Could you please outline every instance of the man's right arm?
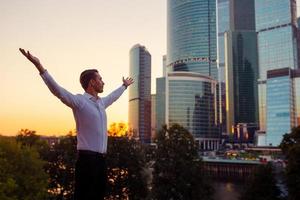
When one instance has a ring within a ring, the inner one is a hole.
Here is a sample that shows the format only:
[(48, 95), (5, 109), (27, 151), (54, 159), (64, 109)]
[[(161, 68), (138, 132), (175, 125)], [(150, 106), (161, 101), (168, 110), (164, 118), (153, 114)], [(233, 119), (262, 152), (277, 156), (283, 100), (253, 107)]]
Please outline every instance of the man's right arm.
[(44, 81), (47, 86), (51, 92), (53, 94), (57, 97), (66, 105), (72, 108), (79, 108), (81, 105), (82, 104), (78, 96), (74, 95), (62, 87), (57, 84), (56, 82), (48, 72), (46, 69), (42, 74), (40, 74)]
[(26, 52), (25, 50), (20, 48), (20, 52), (30, 61), (34, 64), (37, 69), (51, 92), (63, 102), (63, 103), (72, 108), (76, 108), (80, 107), (81, 103), (79, 98), (75, 95), (74, 95), (60, 86), (59, 86), (47, 71), (42, 65), (37, 57), (33, 56), (29, 51)]

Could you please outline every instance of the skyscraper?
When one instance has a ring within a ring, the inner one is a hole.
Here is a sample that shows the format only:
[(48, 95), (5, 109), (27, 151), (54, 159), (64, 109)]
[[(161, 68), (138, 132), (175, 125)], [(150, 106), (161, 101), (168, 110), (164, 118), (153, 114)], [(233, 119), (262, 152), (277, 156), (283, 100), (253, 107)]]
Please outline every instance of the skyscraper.
[(227, 125), (227, 133), (233, 133), (234, 128), (240, 123), (247, 124), (257, 124), (258, 127), (258, 93), (257, 89), (258, 67), (257, 44), (257, 39), (255, 29), (255, 11), (254, 0), (229, 0), (230, 14), (230, 29), (225, 34), (225, 61), (226, 81)]
[(268, 127), (267, 112), (268, 103), (266, 98), (268, 93), (271, 95), (267, 90), (267, 72), (271, 70), (283, 68), (297, 69), (299, 60), (298, 58), (297, 41), (297, 33), (296, 0), (255, 0), (255, 8), (256, 28), (258, 40), (259, 71), (258, 87), (259, 95), (259, 117), (260, 129), (269, 134), (269, 132), (266, 127)]
[(156, 94), (151, 94), (151, 141), (154, 137), (155, 139), (156, 133)]
[(294, 92), (295, 102), (296, 118), (296, 122), (297, 126), (300, 126), (300, 69), (296, 69), (298, 70), (295, 70), (293, 74), (294, 80), (293, 85), (294, 83)]
[(217, 54), (216, 43), (217, 39), (216, 30), (216, 0), (167, 0), (167, 59), (166, 63), (168, 70), (165, 79), (165, 118), (166, 124), (178, 123), (190, 131), (198, 141), (203, 150), (212, 150), (218, 148), (219, 134), (217, 115), (216, 85), (218, 77), (217, 64)]
[(133, 137), (137, 138), (143, 143), (150, 143), (151, 139), (151, 56), (147, 49), (143, 46), (137, 44), (132, 47), (130, 51), (130, 68), (129, 72), (130, 76), (135, 80), (134, 84), (129, 88), (129, 130), (133, 133)]
[(229, 0), (218, 0), (217, 4), (218, 12), (218, 60), (219, 74), (219, 78), (220, 82), (225, 82), (225, 40), (224, 35), (226, 31), (228, 31), (230, 27), (230, 13)]
[(159, 131), (163, 128), (161, 127), (165, 125), (168, 123), (166, 119), (167, 118), (166, 105), (166, 77), (161, 77), (156, 79), (156, 124), (156, 131)]
[(171, 71), (187, 71), (200, 73), (207, 76), (210, 76), (216, 80), (218, 76), (216, 59), (217, 61), (216, 32), (216, 4), (215, 0), (167, 0), (167, 66), (171, 68)]
[(295, 99), (293, 71), (289, 68), (282, 68), (280, 69), (270, 70), (267, 72), (266, 91), (267, 91), (266, 98), (267, 106), (266, 104), (267, 116), (267, 141), (267, 145), (278, 146), (281, 142), (285, 133), (289, 133), (292, 128), (296, 126), (296, 116), (295, 103), (294, 101)]
[(193, 134), (195, 138), (199, 143), (200, 148), (203, 150), (211, 150), (218, 149), (219, 145), (219, 132), (216, 109), (218, 108), (216, 98), (217, 98), (216, 89), (217, 81), (209, 76), (201, 75), (200, 73), (184, 72), (172, 72), (168, 74), (167, 99), (166, 111), (168, 118), (168, 124), (179, 124), (186, 128), (189, 132)]
[(230, 26), (230, 15), (229, 0), (218, 0), (217, 3), (217, 19), (218, 24), (217, 28), (218, 34), (217, 32), (218, 44), (218, 77), (219, 81), (217, 89), (218, 87), (219, 113), (219, 118), (222, 133), (226, 133), (227, 132), (226, 123), (226, 98), (225, 71), (225, 32), (229, 30)]

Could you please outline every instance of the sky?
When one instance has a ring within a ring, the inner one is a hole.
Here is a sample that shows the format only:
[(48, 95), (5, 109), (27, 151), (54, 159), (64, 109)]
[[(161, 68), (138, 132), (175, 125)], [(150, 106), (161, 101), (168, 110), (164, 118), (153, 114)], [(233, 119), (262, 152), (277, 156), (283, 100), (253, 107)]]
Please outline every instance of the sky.
[[(129, 51), (131, 47), (138, 43), (145, 46), (152, 56), (152, 93), (155, 93), (155, 78), (162, 76), (162, 57), (166, 52), (166, 0), (62, 0), (0, 0), (0, 23), (1, 27), (0, 40), (0, 135), (16, 135), (20, 129), (28, 129), (37, 131), (37, 134), (46, 135), (63, 135), (76, 128), (71, 109), (50, 93), (34, 66), (18, 52), (19, 47), (29, 50), (34, 55), (38, 57), (43, 65), (60, 85), (74, 94), (83, 93), (79, 80), (79, 75), (84, 69), (91, 68), (98, 69), (105, 83), (104, 92), (99, 96), (105, 96), (122, 84), (122, 76), (128, 77), (129, 73)], [(119, 100), (107, 109), (108, 125), (114, 122), (128, 122), (128, 91), (126, 91)]]

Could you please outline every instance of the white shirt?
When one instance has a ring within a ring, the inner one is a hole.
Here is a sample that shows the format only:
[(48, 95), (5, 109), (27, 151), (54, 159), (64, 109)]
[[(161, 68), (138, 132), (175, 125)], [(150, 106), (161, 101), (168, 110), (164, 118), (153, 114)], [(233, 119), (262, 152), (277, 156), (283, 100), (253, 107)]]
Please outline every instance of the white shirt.
[(74, 95), (58, 85), (55, 81), (47, 71), (41, 74), (44, 81), (52, 93), (62, 101), (66, 105), (72, 108), (76, 124), (77, 136), (77, 150), (88, 150), (101, 153), (106, 153), (107, 149), (107, 120), (106, 113), (105, 109), (109, 106), (120, 97), (125, 90), (125, 86), (121, 86), (106, 97), (96, 99), (91, 95), (87, 93)]

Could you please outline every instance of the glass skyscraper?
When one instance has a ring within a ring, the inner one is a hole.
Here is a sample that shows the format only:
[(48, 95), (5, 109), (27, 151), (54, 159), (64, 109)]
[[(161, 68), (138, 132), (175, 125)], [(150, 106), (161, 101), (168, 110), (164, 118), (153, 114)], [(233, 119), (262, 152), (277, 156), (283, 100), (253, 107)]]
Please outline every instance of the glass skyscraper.
[(269, 70), (267, 74), (267, 80), (266, 87), (267, 93), (266, 97), (267, 105), (266, 114), (267, 112), (267, 128), (266, 126), (267, 134), (267, 145), (274, 146), (278, 146), (281, 142), (285, 133), (289, 133), (292, 128), (296, 126), (295, 110), (294, 103), (294, 89), (292, 69), (288, 68), (282, 68), (275, 70)]
[(156, 131), (159, 131), (163, 128), (161, 127), (167, 124), (166, 117), (166, 77), (156, 78), (156, 124)]
[(217, 58), (216, 35), (216, 0), (167, 0), (167, 66), (173, 71), (187, 71), (200, 73), (217, 79), (218, 75), (216, 62)]
[(168, 89), (167, 93), (168, 99), (167, 112), (169, 124), (174, 124), (176, 123), (181, 125), (191, 132), (199, 143), (203, 150), (212, 150), (218, 148), (219, 132), (216, 111), (217, 107), (216, 94), (216, 87), (217, 81), (208, 76), (202, 75), (198, 73), (184, 72), (173, 72), (168, 74)]
[(218, 11), (217, 16), (218, 14), (218, 60), (219, 74), (219, 78), (220, 82), (225, 82), (225, 68), (224, 70), (225, 64), (225, 46), (224, 36), (225, 32), (229, 30), (230, 26), (230, 21), (229, 23), (230, 18), (229, 13), (229, 0), (218, 0), (217, 5)]
[(150, 143), (151, 137), (151, 55), (144, 46), (137, 44), (132, 47), (130, 51), (130, 67), (129, 74), (135, 81), (129, 89), (129, 129), (132, 133), (134, 137), (138, 139), (143, 143)]
[(156, 131), (156, 94), (151, 94), (151, 141), (152, 141), (154, 137), (155, 139)]
[(256, 35), (255, 31), (235, 31), (233, 32), (228, 32), (227, 39), (228, 45), (226, 42), (227, 50), (226, 75), (226, 84), (227, 120), (227, 132), (230, 133), (232, 129), (231, 128), (236, 126), (239, 123), (251, 123), (258, 124), (258, 102), (257, 79), (258, 64), (257, 51)]
[(295, 70), (293, 74), (294, 80), (294, 92), (295, 102), (296, 118), (296, 122), (297, 126), (300, 126), (300, 69), (296, 69), (298, 70)]
[(165, 79), (165, 122), (169, 125), (177, 123), (188, 129), (200, 143), (200, 147), (204, 150), (212, 150), (218, 148), (219, 134), (217, 110), (217, 104), (216, 85), (218, 77), (217, 64), (217, 44), (216, 21), (216, 0), (167, 0), (167, 54), (166, 65), (168, 69)]
[(219, 83), (218, 90), (219, 98), (218, 96), (219, 104), (219, 119), (221, 127), (221, 132), (224, 133), (227, 131), (226, 126), (226, 98), (225, 71), (225, 32), (229, 30), (230, 26), (229, 19), (230, 21), (229, 10), (229, 0), (218, 0), (217, 3), (217, 28), (218, 34), (217, 32), (218, 44), (218, 75)]
[(255, 30), (255, 19), (254, 0), (229, 0), (230, 14), (230, 29), (225, 34), (225, 60), (226, 82), (226, 87), (227, 133), (233, 133), (234, 127), (241, 123), (246, 124), (250, 124), (258, 126), (258, 93), (257, 89), (258, 67), (257, 44), (257, 38)]
[(270, 92), (267, 91), (267, 71), (277, 69), (283, 68), (298, 69), (298, 63), (297, 34), (296, 1), (294, 0), (255, 0), (255, 5), (256, 29), (258, 40), (259, 71), (258, 87), (259, 93), (259, 114), (260, 130), (265, 131), (268, 123), (267, 108), (268, 107), (267, 96)]

